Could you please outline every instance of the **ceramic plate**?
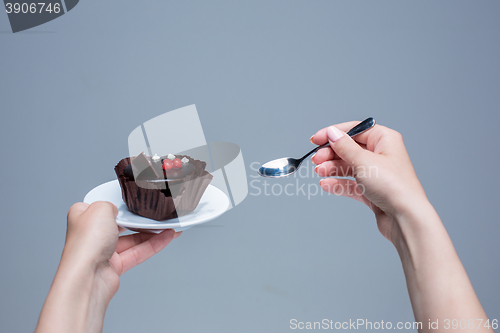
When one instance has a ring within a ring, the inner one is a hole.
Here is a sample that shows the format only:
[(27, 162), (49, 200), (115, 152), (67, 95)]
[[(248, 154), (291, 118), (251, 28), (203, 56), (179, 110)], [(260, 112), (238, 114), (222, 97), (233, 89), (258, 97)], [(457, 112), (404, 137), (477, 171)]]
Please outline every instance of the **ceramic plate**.
[(201, 199), (196, 209), (188, 214), (181, 217), (164, 221), (157, 221), (136, 215), (130, 212), (122, 199), (121, 189), (118, 180), (114, 180), (98, 186), (91, 190), (84, 198), (84, 202), (90, 204), (96, 201), (108, 201), (116, 205), (119, 212), (116, 219), (118, 225), (127, 229), (135, 231), (150, 232), (158, 233), (165, 229), (174, 229), (178, 231), (184, 230), (192, 227), (196, 225), (208, 222), (223, 214), (229, 207), (229, 199), (221, 190), (211, 185), (208, 186)]

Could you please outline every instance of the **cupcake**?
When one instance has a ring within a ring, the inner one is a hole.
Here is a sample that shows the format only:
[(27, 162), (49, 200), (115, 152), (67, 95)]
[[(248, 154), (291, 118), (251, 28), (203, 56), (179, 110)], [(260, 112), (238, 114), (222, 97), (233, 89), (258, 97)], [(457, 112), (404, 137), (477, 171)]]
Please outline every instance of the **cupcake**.
[(205, 170), (206, 162), (194, 159), (186, 155), (176, 155), (170, 154), (161, 157), (157, 155), (150, 157), (141, 152), (139, 156), (123, 158), (114, 168), (121, 187), (123, 201), (131, 212), (141, 216), (159, 221), (167, 220), (188, 214), (196, 208), (204, 192), (212, 180), (213, 176)]

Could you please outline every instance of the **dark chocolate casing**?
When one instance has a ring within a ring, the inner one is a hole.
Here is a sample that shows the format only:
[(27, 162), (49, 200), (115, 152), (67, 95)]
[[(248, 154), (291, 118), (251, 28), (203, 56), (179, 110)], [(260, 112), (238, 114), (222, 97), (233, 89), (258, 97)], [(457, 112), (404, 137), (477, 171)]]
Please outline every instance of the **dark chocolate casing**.
[(197, 206), (204, 192), (213, 178), (213, 176), (205, 170), (206, 162), (194, 159), (185, 155), (175, 155), (180, 159), (186, 157), (195, 168), (194, 172), (178, 180), (161, 183), (163, 185), (148, 182), (143, 180), (136, 180), (125, 173), (125, 168), (132, 162), (129, 157), (122, 159), (115, 167), (115, 171), (122, 190), (122, 197), (129, 210), (134, 213), (141, 216), (159, 221), (162, 221), (182, 216), (194, 210)]

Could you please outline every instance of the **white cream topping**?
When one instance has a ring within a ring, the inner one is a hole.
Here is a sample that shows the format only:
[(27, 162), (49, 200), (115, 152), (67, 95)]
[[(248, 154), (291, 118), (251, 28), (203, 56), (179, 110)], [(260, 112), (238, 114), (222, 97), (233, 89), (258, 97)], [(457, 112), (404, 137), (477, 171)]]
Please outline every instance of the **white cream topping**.
[(153, 162), (157, 162), (160, 161), (160, 157), (156, 154), (152, 157)]
[(181, 161), (183, 164), (187, 164), (189, 161), (189, 159), (185, 157), (183, 157)]
[(167, 157), (168, 159), (172, 160), (176, 158), (175, 155), (171, 154), (168, 154)]

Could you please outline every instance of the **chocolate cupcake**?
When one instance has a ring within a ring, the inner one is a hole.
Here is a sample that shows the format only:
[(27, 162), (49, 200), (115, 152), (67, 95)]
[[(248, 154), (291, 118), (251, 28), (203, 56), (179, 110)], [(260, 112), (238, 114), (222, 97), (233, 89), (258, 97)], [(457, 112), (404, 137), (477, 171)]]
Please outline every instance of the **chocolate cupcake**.
[(194, 210), (197, 206), (204, 192), (212, 180), (213, 176), (205, 170), (206, 162), (194, 159), (186, 155), (169, 155), (160, 157), (156, 155), (151, 158), (143, 153), (135, 157), (122, 159), (114, 168), (121, 187), (123, 200), (131, 212), (144, 217), (160, 221), (166, 220), (182, 216)]

